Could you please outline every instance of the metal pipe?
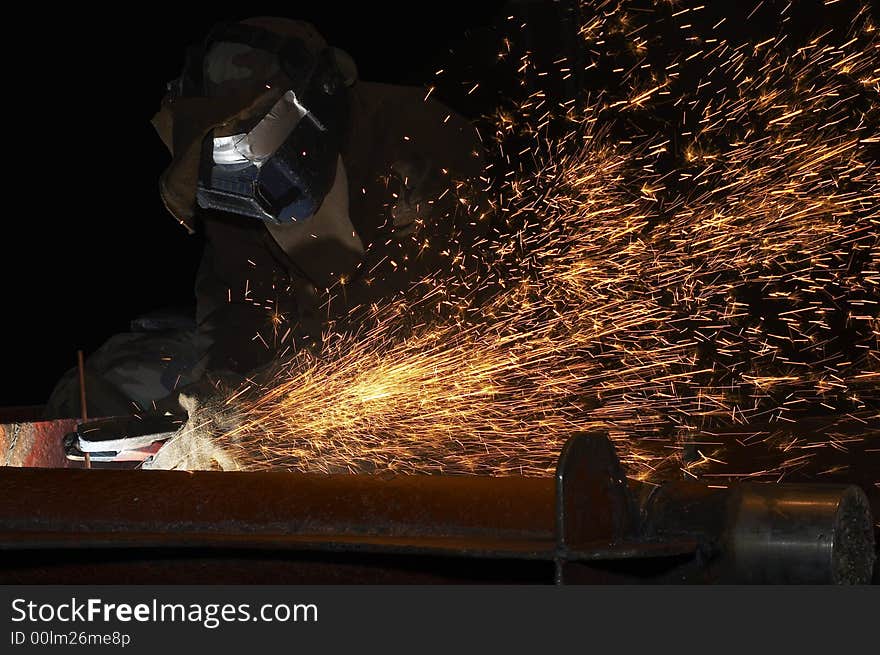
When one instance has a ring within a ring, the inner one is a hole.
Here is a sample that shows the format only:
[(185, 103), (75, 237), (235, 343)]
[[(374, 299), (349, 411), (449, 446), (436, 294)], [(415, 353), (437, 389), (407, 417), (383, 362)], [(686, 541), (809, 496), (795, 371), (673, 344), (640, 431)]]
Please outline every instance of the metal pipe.
[[(342, 570), (366, 557), (417, 558), (396, 571), (404, 582), (418, 567), (423, 574), (439, 562), (459, 561), (462, 568), (496, 568), (508, 561), (503, 574), (518, 581), (520, 572), (541, 562), (555, 563), (557, 582), (595, 581), (605, 562), (615, 567), (646, 560), (669, 562), (663, 581), (798, 582), (868, 582), (874, 555), (871, 517), (864, 495), (857, 487), (745, 484), (721, 489), (696, 482), (667, 483), (633, 504), (632, 527), (595, 532), (594, 525), (615, 526), (604, 514), (619, 511), (601, 500), (617, 487), (615, 480), (605, 490), (564, 454), (559, 479), (0, 468), (0, 577), (27, 580), (29, 574), (49, 583), (42, 565), (48, 561), (59, 571), (88, 570), (92, 576), (109, 565), (117, 576), (129, 557), (133, 567), (153, 572), (154, 582), (166, 575), (184, 575), (169, 581), (194, 581), (185, 571), (203, 572), (198, 580), (224, 580), (223, 570), (170, 566), (171, 561), (228, 562), (234, 553), (235, 571), (261, 566), (266, 577), (296, 574), (295, 580), (314, 580), (313, 571)], [(590, 451), (584, 448), (566, 448), (571, 458)]]
[(741, 583), (770, 584), (863, 584), (870, 581), (876, 554), (870, 505), (864, 492), (856, 486), (839, 485), (748, 483), (721, 489), (697, 482), (667, 484), (654, 490), (643, 507), (644, 533), (647, 538), (668, 539), (686, 536), (699, 539), (706, 549), (718, 577)]
[(771, 584), (805, 583), (810, 584), (849, 584), (864, 583), (871, 579), (874, 556), (874, 535), (867, 496), (856, 486), (837, 486), (753, 484), (741, 488), (736, 496), (736, 507), (730, 518), (728, 541), (736, 578), (746, 583)]

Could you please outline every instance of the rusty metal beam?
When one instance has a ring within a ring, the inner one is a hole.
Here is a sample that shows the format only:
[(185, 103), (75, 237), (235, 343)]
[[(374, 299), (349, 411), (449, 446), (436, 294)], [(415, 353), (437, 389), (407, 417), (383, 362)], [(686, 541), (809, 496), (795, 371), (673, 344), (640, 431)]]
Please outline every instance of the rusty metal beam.
[[(749, 581), (866, 582), (874, 556), (870, 512), (863, 493), (855, 487), (831, 485), (737, 485), (722, 490), (699, 483), (678, 483), (653, 489), (626, 485), (610, 444), (603, 435), (578, 435), (563, 450), (556, 479), (423, 476), (369, 476), (269, 473), (0, 469), (0, 578), (7, 581), (198, 582), (242, 581), (250, 570), (256, 578), (277, 582), (374, 581), (410, 582), (438, 578), (446, 581), (667, 582)], [(795, 513), (774, 511), (783, 506)]]
[(75, 429), (79, 419), (63, 419), (59, 420), (30, 423), (0, 423), (0, 465), (15, 467), (39, 467), (66, 468), (72, 465), (65, 456), (61, 444), (63, 435)]

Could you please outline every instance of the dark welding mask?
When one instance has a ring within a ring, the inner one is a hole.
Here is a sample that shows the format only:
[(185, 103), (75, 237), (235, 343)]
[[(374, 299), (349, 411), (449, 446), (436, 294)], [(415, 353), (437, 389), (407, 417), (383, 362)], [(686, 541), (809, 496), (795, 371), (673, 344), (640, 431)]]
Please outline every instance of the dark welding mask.
[(199, 207), (243, 215), (275, 224), (285, 224), (308, 219), (318, 210), (334, 183), (338, 159), (345, 139), (349, 113), (348, 91), (335, 49), (310, 47), (300, 39), (240, 23), (221, 25), (214, 29), (202, 49), (189, 55), (197, 64), (187, 66), (195, 75), (183, 76), (179, 82), (181, 95), (187, 96), (186, 85), (202, 97), (220, 102), (233, 95), (272, 96), (273, 90), (278, 97), (267, 111), (235, 121), (212, 129), (203, 140), (196, 189), (196, 200)]

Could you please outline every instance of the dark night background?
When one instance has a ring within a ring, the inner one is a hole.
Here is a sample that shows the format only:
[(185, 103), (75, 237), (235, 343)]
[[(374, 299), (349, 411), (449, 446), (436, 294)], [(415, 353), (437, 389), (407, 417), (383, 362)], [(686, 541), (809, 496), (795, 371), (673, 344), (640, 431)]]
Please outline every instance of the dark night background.
[[(45, 15), (8, 18), (5, 29), (29, 38), (6, 59), (6, 195), (0, 276), (3, 287), (3, 338), (0, 344), (0, 406), (43, 404), (60, 374), (75, 365), (77, 348), (90, 354), (113, 333), (126, 331), (132, 318), (156, 308), (193, 303), (192, 285), (202, 246), (199, 236), (188, 236), (163, 208), (156, 181), (170, 159), (149, 122), (157, 108), (167, 82), (178, 75), (186, 45), (202, 39), (214, 22), (268, 14), (311, 21), (329, 42), (352, 53), (364, 80), (424, 85), (432, 82), (435, 69), (446, 67), (458, 77), (459, 90), (440, 89), (437, 96), (471, 117), (492, 109), (493, 97), (469, 98), (462, 91), (476, 80), (491, 81), (496, 29), (510, 12), (532, 12), (553, 2), (467, 2), (452, 0), (440, 3), (395, 2), (241, 3), (234, 5), (108, 5), (103, 12), (74, 5), (64, 9), (29, 9)], [(793, 21), (805, 35), (834, 21), (837, 9), (812, 0), (794, 4)], [(706, 6), (705, 19), (725, 14), (735, 2)], [(543, 33), (551, 44), (557, 37), (551, 25)], [(734, 33), (745, 29), (743, 22), (731, 20)], [(760, 26), (760, 15), (748, 25)]]

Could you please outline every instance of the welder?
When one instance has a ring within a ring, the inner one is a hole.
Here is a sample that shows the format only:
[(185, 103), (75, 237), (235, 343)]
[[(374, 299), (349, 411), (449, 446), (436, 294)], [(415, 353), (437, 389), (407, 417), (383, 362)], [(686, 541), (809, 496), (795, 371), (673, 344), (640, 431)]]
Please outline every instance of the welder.
[[(396, 294), (443, 265), (444, 245), (471, 227), (464, 190), (481, 172), (478, 133), (468, 121), (418, 88), (360, 81), (353, 58), (328, 44), (309, 23), (279, 18), (256, 18), (216, 25), (203, 42), (189, 48), (181, 75), (170, 84), (152, 123), (173, 158), (160, 179), (160, 193), (167, 210), (190, 234), (202, 230), (206, 243), (196, 282), (196, 316), (193, 330), (161, 331), (161, 354), (151, 350), (153, 335), (126, 342), (126, 348), (138, 351), (135, 357), (115, 357), (113, 340), (87, 362), (90, 415), (117, 415), (129, 400), (146, 409), (182, 388), (197, 389), (220, 378), (234, 379), (317, 344), (326, 329), (343, 329), (355, 310)], [(56, 387), (46, 413), (77, 415), (72, 373)]]

